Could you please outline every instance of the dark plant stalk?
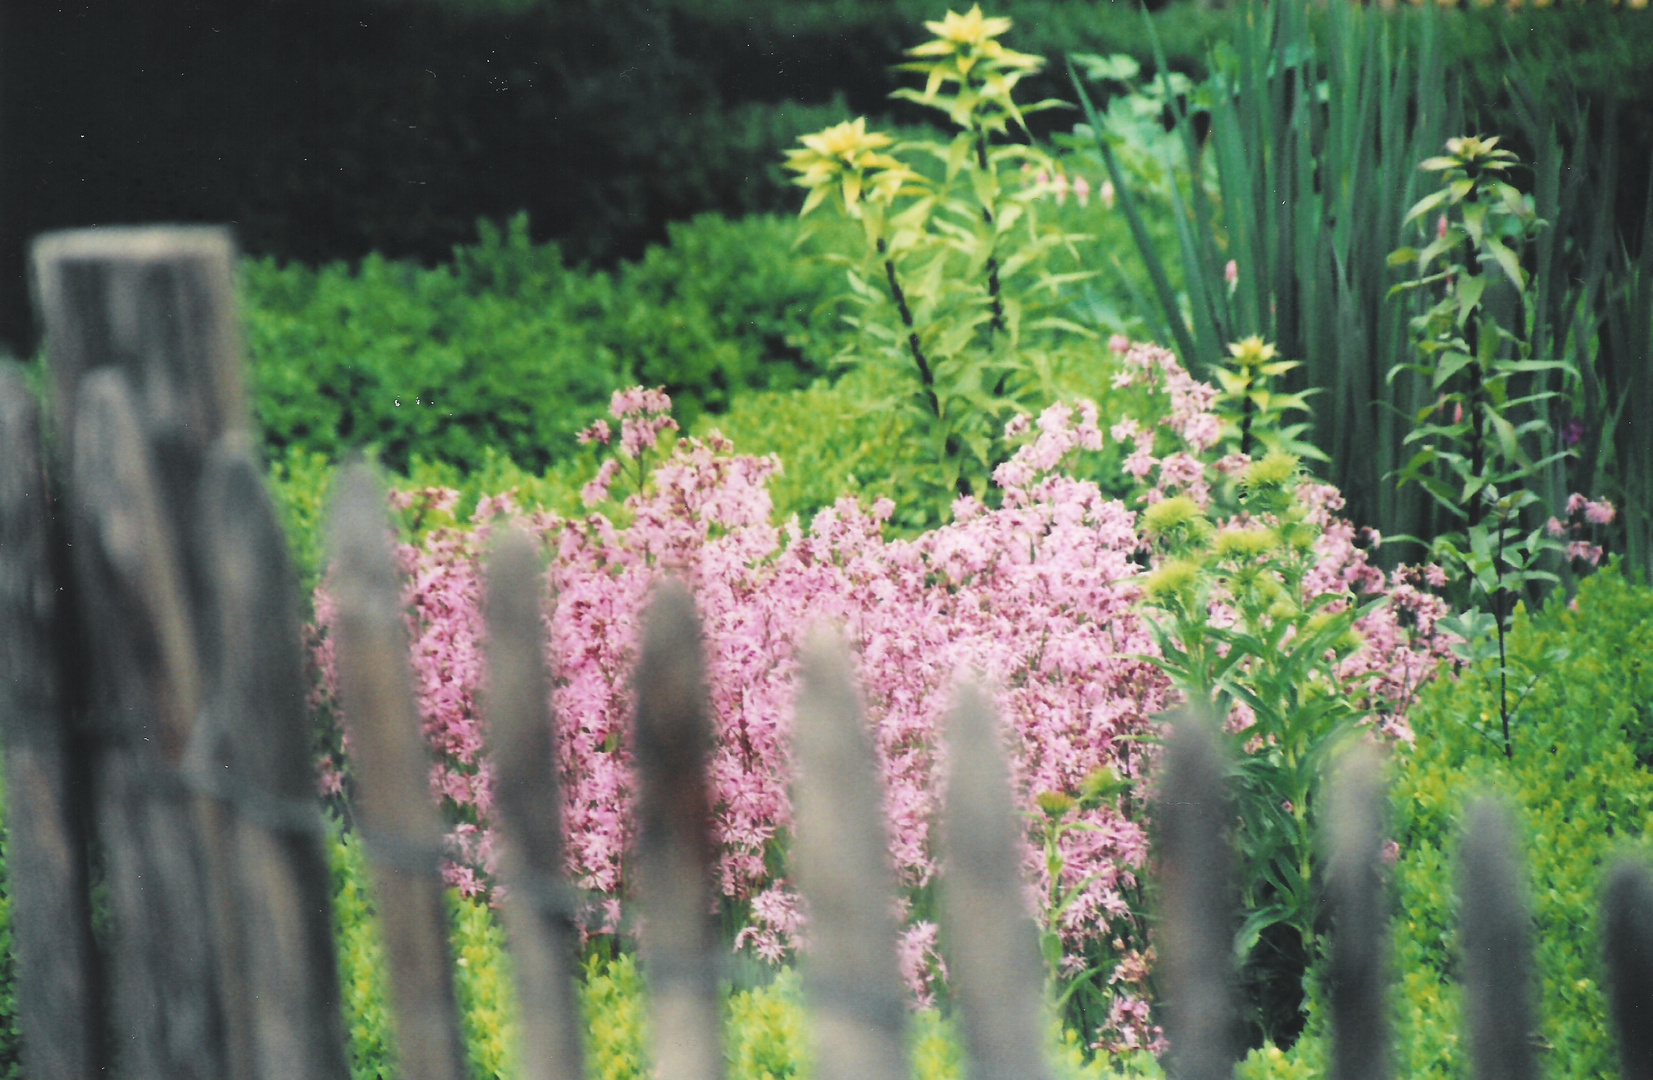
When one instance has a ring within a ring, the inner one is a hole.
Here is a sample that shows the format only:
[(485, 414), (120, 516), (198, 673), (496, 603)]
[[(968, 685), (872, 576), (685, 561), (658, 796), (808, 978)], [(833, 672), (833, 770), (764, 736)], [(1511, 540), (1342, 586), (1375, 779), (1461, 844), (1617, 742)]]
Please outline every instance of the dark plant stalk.
[[(1507, 591), (1501, 584), (1491, 599), (1497, 628), (1499, 644), (1500, 711), (1505, 752), (1507, 760), (1513, 760), (1513, 749), (1511, 740), (1507, 699), (1507, 668), (1505, 607), (1508, 600)], [(1503, 562), (1503, 551), (1508, 510), (1501, 510), (1498, 525), (1498, 546), (1493, 569), (1501, 578)]]
[(1250, 394), (1255, 382), (1255, 376), (1248, 373), (1241, 409), (1241, 422), (1240, 429), (1241, 433), (1240, 454), (1250, 455), (1252, 444), (1252, 428), (1254, 416), (1254, 404)]
[(935, 417), (940, 418), (939, 400), (934, 390), (934, 375), (921, 347), (913, 314), (898, 279), (893, 258), (889, 254), (887, 242), (882, 236), (876, 240), (877, 253), (882, 257), (888, 285), (904, 326), (908, 332), (908, 347), (919, 372), (926, 398)]
[[(991, 333), (1005, 330), (1004, 312), (998, 262), (995, 251), (990, 251), (986, 263), (990, 301), (993, 314), (988, 326)], [(988, 170), (987, 137), (986, 129), (977, 123), (974, 129), (976, 140), (976, 154), (979, 169), (984, 173)], [(995, 223), (995, 218), (990, 207), (984, 206), (982, 210), (983, 221), (991, 229)]]

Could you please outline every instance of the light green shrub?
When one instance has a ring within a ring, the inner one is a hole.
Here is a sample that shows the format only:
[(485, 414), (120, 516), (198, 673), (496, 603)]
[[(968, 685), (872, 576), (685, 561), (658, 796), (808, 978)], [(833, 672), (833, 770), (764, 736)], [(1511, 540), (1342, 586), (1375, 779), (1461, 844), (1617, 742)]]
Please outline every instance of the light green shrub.
[[(1555, 1080), (1616, 1075), (1617, 1064), (1604, 992), (1599, 914), (1603, 873), (1621, 851), (1651, 852), (1647, 834), (1653, 827), (1653, 775), (1636, 756), (1653, 710), (1653, 687), (1644, 662), (1653, 615), (1653, 590), (1627, 582), (1615, 566), (1582, 582), (1575, 608), (1557, 599), (1536, 615), (1519, 617), (1512, 638), (1512, 666), (1523, 673), (1522, 732), (1511, 762), (1490, 733), (1497, 724), (1496, 678), (1490, 663), (1433, 683), (1410, 714), (1417, 742), (1396, 754), (1390, 803), (1400, 854), (1393, 883), (1396, 1076), (1443, 1079), (1469, 1074), (1462, 1041), (1463, 1006), (1457, 945), (1456, 852), (1465, 807), (1483, 792), (1502, 796), (1514, 810), (1523, 856), (1541, 987), (1537, 1004), (1546, 1073)], [(1324, 1009), (1312, 1013), (1309, 1035), (1283, 1055), (1268, 1048), (1253, 1054), (1242, 1075), (1248, 1080), (1281, 1080), (1320, 1073), (1309, 1069), (1325, 1059)]]

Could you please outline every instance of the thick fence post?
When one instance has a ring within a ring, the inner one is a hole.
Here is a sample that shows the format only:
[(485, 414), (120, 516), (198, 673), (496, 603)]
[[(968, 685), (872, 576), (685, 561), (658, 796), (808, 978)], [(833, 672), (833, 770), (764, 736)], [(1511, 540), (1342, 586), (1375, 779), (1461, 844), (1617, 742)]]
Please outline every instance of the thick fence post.
[(103, 744), (98, 772), (98, 828), (104, 842), (116, 932), (112, 963), (117, 1036), (124, 1070), (145, 1078), (223, 1077), (226, 1065), (203, 851), (192, 798), (176, 770), (200, 703), (200, 681), (192, 624), (175, 547), (152, 476), (150, 456), (122, 374), (99, 370), (81, 381), (73, 450), (76, 582), (94, 662), (94, 733)]
[(512, 528), (500, 536), (489, 563), (487, 579), (488, 667), (487, 718), (504, 850), (505, 912), (518, 993), (519, 1039), (523, 1080), (578, 1080), (582, 1076), (581, 1019), (573, 978), (578, 916), (573, 893), (562, 876), (563, 849), (560, 798), (542, 620), (544, 581), (538, 550), (526, 535)]
[(673, 1080), (718, 1080), (723, 1074), (717, 984), (716, 936), (711, 914), (715, 865), (707, 761), (712, 742), (699, 623), (689, 593), (681, 583), (669, 580), (658, 587), (645, 617), (642, 645), (635, 677), (635, 759), (638, 775), (637, 825), (638, 884), (644, 919), (640, 947), (649, 981), (656, 1075)]
[(204, 549), (210, 602), (201, 638), (207, 663), (202, 715), (186, 755), (186, 774), (213, 818), (220, 864), (215, 884), (220, 960), (235, 1072), (264, 1080), (348, 1080), (331, 919), (331, 884), (312, 758), (297, 608), (297, 584), (286, 554), (285, 541), (257, 465), (238, 436), (228, 436), (213, 452), (203, 479), (197, 525)]
[(33, 1077), (79, 1077), (96, 1075), (102, 1067), (95, 962), (87, 897), (84, 803), (77, 792), (72, 759), (60, 635), (66, 618), (46, 473), (43, 463), (38, 409), (15, 364), (0, 367), (0, 739), (4, 743), (8, 877), (11, 928), (17, 963), (18, 1019), (27, 1074)]
[(1327, 887), (1334, 922), (1329, 969), (1332, 1029), (1331, 1080), (1387, 1080), (1391, 1074), (1387, 1014), (1387, 897), (1382, 869), (1384, 798), (1382, 767), (1376, 748), (1364, 741), (1347, 751), (1339, 763), (1330, 797)]
[(948, 720), (946, 742), (949, 759), (943, 821), (944, 867), (940, 888), (944, 926), (953, 980), (975, 1076), (981, 1080), (1037, 1080), (1048, 1075), (1042, 1007), (1044, 974), (1036, 928), (1028, 910), (1021, 869), (1022, 835), (996, 713), (990, 701), (974, 685), (962, 685)]
[(399, 581), (391, 550), (382, 490), (365, 465), (348, 466), (337, 478), (332, 517), (332, 586), (337, 607), (336, 635), (342, 706), (358, 788), (358, 804), (374, 868), (389, 967), (401, 1075), (411, 1080), (461, 1080), (465, 1073), (440, 871), (443, 830), (429, 788), (429, 764), (412, 695), (412, 678)]
[(1537, 1069), (1532, 1038), (1535, 1030), (1531, 1005), (1532, 962), (1529, 923), (1512, 840), (1508, 813), (1494, 801), (1482, 800), (1471, 807), (1460, 857), (1461, 895), (1461, 927), (1471, 1059), (1477, 1080), (1536, 1080)]
[(59, 478), (73, 512), (70, 537), (84, 640), (76, 642), (93, 688), (86, 736), (93, 744), (98, 830), (106, 844), (116, 941), (112, 962), (116, 1035), (125, 1069), (134, 1076), (239, 1076), (241, 1066), (227, 1057), (212, 931), (223, 920), (208, 918), (207, 876), (224, 852), (202, 845), (212, 840), (213, 820), (193, 799), (176, 768), (199, 707), (201, 667), (195, 642), (206, 588), (196, 536), (173, 524), (190, 521), (207, 450), (222, 433), (246, 426), (234, 298), (234, 249), (226, 231), (206, 228), (85, 229), (42, 237), (33, 247), (33, 267), (47, 344)]
[(1225, 1080), (1232, 1076), (1236, 1050), (1232, 978), (1233, 932), (1228, 825), (1231, 815), (1224, 785), (1224, 765), (1213, 722), (1200, 715), (1186, 715), (1176, 721), (1166, 751), (1165, 775), (1156, 810), (1162, 837), (1161, 862), (1163, 930), (1159, 957), (1165, 990), (1166, 1031), (1179, 1080)]
[(895, 894), (876, 755), (857, 699), (848, 652), (834, 635), (819, 630), (804, 648), (793, 735), (797, 772), (793, 798), (796, 833), (792, 851), (800, 888), (809, 909), (810, 949), (801, 962), (815, 1039), (815, 1074), (823, 1080), (905, 1080), (908, 1074), (906, 1046), (907, 1014), (898, 964), (898, 931), (894, 913)]

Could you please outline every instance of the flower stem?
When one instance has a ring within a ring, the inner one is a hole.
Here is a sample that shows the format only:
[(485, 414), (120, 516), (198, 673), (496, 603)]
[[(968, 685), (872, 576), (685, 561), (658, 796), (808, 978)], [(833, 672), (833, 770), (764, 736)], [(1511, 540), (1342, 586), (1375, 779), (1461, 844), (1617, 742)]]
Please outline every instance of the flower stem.
[(933, 415), (940, 418), (939, 400), (934, 389), (934, 375), (921, 347), (916, 328), (915, 320), (897, 275), (894, 261), (889, 252), (886, 240), (881, 236), (876, 239), (877, 252), (882, 257), (888, 285), (904, 326), (908, 333), (908, 344), (911, 355), (918, 369), (924, 392)]

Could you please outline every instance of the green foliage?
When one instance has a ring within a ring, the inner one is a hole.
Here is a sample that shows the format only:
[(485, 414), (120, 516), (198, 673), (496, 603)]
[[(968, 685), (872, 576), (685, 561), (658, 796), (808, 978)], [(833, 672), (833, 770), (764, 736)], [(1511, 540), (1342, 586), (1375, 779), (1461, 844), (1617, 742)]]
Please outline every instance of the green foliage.
[(585, 1049), (587, 1074), (595, 1080), (639, 1080), (646, 1076), (647, 1050), (647, 1024), (642, 977), (633, 954), (624, 954), (610, 960), (594, 953), (586, 961), (580, 995), (586, 1035)]
[[(1647, 655), (1653, 591), (1630, 583), (1613, 566), (1582, 582), (1574, 607), (1555, 597), (1538, 615), (1518, 618), (1510, 640), (1510, 661), (1533, 685), (1521, 708), (1525, 735), (1511, 760), (1479, 730), (1497, 715), (1497, 670), (1487, 662), (1431, 684), (1409, 715), (1417, 742), (1397, 750), (1390, 800), (1393, 833), (1401, 852), (1393, 880), (1395, 1075), (1430, 1080), (1464, 1076), (1469, 1070), (1462, 1043), (1464, 1017), (1459, 975), (1456, 853), (1463, 815), (1477, 794), (1498, 794), (1513, 808), (1525, 869), (1540, 989), (1537, 1006), (1547, 1074), (1559, 1080), (1617, 1075), (1601, 955), (1600, 891), (1611, 860), (1628, 851), (1647, 857), (1653, 820), (1653, 777), (1644, 758), (1653, 711), (1653, 677), (1641, 657)], [(1326, 1034), (1318, 1020), (1308, 1036), (1277, 1060), (1259, 1052), (1244, 1075), (1250, 1080), (1284, 1080), (1304, 1075), (1303, 1064), (1324, 1058)]]
[(332, 873), (334, 922), (344, 1020), (352, 1080), (393, 1080), (394, 1038), (388, 995), (388, 982), (382, 932), (372, 900), (369, 881), (370, 872), (364, 847), (358, 836), (334, 830), (329, 836), (329, 859)]
[[(1347, 494), (1355, 521), (1381, 522), (1388, 531), (1427, 531), (1414, 507), (1381, 481), (1397, 457), (1404, 428), (1384, 406), (1413, 410), (1414, 387), (1384, 383), (1382, 376), (1404, 356), (1408, 343), (1402, 310), (1387, 294), (1399, 277), (1383, 262), (1420, 187), (1414, 163), (1444, 139), (1458, 99), (1448, 92), (1437, 4), (1391, 17), (1359, 5), (1239, 4), (1230, 34), (1211, 51), (1208, 81), (1178, 85), (1156, 45), (1156, 71), (1141, 89), (1154, 87), (1180, 146), (1161, 157), (1177, 181), (1166, 186), (1176, 238), (1169, 246), (1157, 242), (1120, 156), (1125, 139), (1118, 118), (1094, 108), (1075, 71), (1090, 133), (1114, 183), (1153, 287), (1152, 305), (1142, 305), (1159, 340), (1173, 343), (1190, 372), (1215, 379), (1229, 344), (1254, 335), (1276, 344), (1284, 361), (1301, 363), (1285, 389), (1321, 388), (1329, 395), (1314, 422), (1312, 442), (1331, 456), (1328, 477)], [(1141, 92), (1133, 72), (1086, 67), (1102, 93)]]
[(1075, 267), (1080, 237), (1042, 220), (1041, 186), (1012, 180), (1020, 166), (1052, 173), (1056, 165), (1042, 149), (1006, 139), (1013, 125), (1026, 134), (1024, 115), (1056, 103), (1018, 103), (1013, 92), (1021, 78), (1043, 65), (1040, 58), (1006, 49), (997, 39), (1011, 25), (1007, 19), (982, 17), (979, 8), (926, 24), (936, 37), (907, 52), (916, 59), (901, 68), (926, 76), (924, 89), (901, 88), (895, 95), (940, 111), (960, 130), (950, 141), (927, 139), (898, 144), (888, 134), (867, 131), (864, 117), (806, 137), (786, 163), (809, 193), (801, 210), (805, 216), (824, 204), (863, 227), (859, 251), (833, 253), (849, 272), (850, 298), (863, 339), (846, 359), (868, 359), (908, 373), (907, 390), (887, 403), (910, 414), (927, 466), (904, 480), (931, 488), (935, 502), (961, 494), (986, 495), (1003, 424), (1013, 413), (1049, 396), (1053, 352), (1095, 335), (1065, 315), (1067, 287), (1091, 275)]
[(478, 244), (456, 249), (452, 264), (428, 270), (371, 256), (353, 271), (338, 263), (317, 271), (262, 259), (244, 265), (243, 292), (257, 413), (272, 459), (282, 460), (292, 447), (337, 459), (347, 448), (375, 446), (384, 465), (405, 473), (416, 456), (469, 470), (483, 466), (491, 448), (536, 475), (574, 453), (574, 435), (622, 384), (665, 385), (686, 424), (704, 411), (722, 411), (740, 390), (799, 386), (821, 373), (835, 343), (833, 314), (824, 307), (831, 270), (792, 255), (796, 223), (761, 217), (734, 223), (710, 216), (671, 228), (671, 243), (610, 274), (566, 267), (556, 244), (532, 244), (521, 215), (503, 233), (484, 221)]
[[(1446, 141), (1447, 155), (1425, 160), (1422, 169), (1441, 173), (1441, 186), (1418, 201), (1407, 213), (1406, 223), (1418, 222), (1426, 243), (1421, 249), (1401, 248), (1390, 256), (1391, 265), (1415, 264), (1416, 278), (1396, 286), (1396, 291), (1417, 290), (1436, 297), (1435, 303), (1412, 321), (1418, 357), (1389, 373), (1410, 372), (1425, 379), (1438, 400), (1418, 411), (1405, 443), (1419, 447), (1397, 475), (1400, 484), (1416, 483), (1453, 517), (1454, 527), (1437, 534), (1430, 546), (1431, 559), (1460, 572), (1466, 593), (1460, 603), (1481, 603), (1490, 619), (1461, 618), (1456, 625), (1473, 651), (1495, 630), (1498, 664), (1505, 661), (1507, 636), (1516, 598), (1535, 599), (1540, 587), (1560, 581), (1541, 561), (1564, 547), (1535, 519), (1547, 510), (1533, 484), (1545, 467), (1564, 456), (1559, 449), (1540, 459), (1555, 443), (1549, 418), (1551, 400), (1561, 394), (1546, 381), (1553, 376), (1575, 384), (1579, 374), (1569, 361), (1533, 358), (1526, 329), (1532, 317), (1528, 275), (1521, 264), (1523, 249), (1542, 227), (1531, 202), (1504, 178), (1517, 159), (1494, 138), (1459, 137)], [(1499, 711), (1506, 753), (1511, 753), (1507, 672), (1501, 672)]]
[[(1338, 675), (1338, 664), (1360, 647), (1353, 623), (1382, 600), (1352, 605), (1339, 593), (1305, 596), (1304, 579), (1319, 559), (1313, 548), (1320, 532), (1294, 490), (1302, 480), (1295, 458), (1277, 453), (1249, 467), (1238, 485), (1239, 505), (1247, 515), (1217, 532), (1204, 512), (1186, 495), (1164, 500), (1144, 511), (1143, 528), (1161, 554), (1161, 563), (1144, 581), (1152, 629), (1162, 654), (1154, 661), (1192, 702), (1209, 703), (1212, 715), (1224, 722), (1238, 709), (1253, 721), (1232, 737), (1233, 791), (1238, 820), (1238, 876), (1243, 922), (1236, 934), (1235, 955), (1242, 963), (1254, 1014), (1246, 1019), (1266, 1037), (1287, 1044), (1301, 1027), (1301, 975), (1317, 950), (1320, 884), (1314, 844), (1320, 779), (1330, 754), (1362, 715), (1361, 687)], [(1222, 625), (1211, 616), (1214, 603), (1233, 613), (1232, 625)]]

